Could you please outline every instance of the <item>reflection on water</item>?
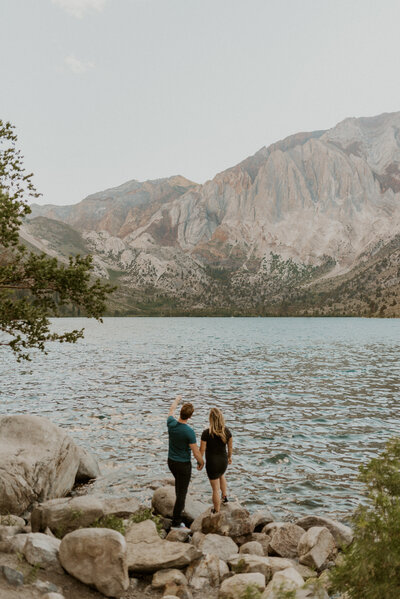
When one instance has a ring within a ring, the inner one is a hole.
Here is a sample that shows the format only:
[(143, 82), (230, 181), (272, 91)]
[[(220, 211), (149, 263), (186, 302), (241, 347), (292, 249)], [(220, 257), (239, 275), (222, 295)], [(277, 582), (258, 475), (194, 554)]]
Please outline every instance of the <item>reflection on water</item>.
[[(360, 487), (355, 480), (358, 465), (376, 455), (388, 437), (399, 434), (400, 320), (234, 318), (106, 318), (103, 325), (85, 319), (59, 319), (53, 322), (55, 331), (86, 326), (86, 338), (75, 345), (52, 345), (47, 356), (36, 355), (32, 363), (18, 365), (5, 349), (0, 352), (1, 413), (26, 413), (42, 415), (67, 428), (77, 441), (91, 449), (102, 462), (103, 475), (91, 490), (120, 494), (134, 494), (145, 500), (151, 492), (146, 485), (152, 481), (170, 476), (166, 464), (167, 445), (166, 418), (170, 402), (178, 392), (196, 405), (192, 423), (198, 436), (207, 424), (208, 409), (215, 405), (222, 409), (234, 436), (234, 461), (227, 474), (231, 492), (250, 506), (269, 504), (280, 517), (289, 512), (349, 513), (359, 501)], [(205, 473), (194, 470), (193, 489), (209, 499), (209, 487)]]

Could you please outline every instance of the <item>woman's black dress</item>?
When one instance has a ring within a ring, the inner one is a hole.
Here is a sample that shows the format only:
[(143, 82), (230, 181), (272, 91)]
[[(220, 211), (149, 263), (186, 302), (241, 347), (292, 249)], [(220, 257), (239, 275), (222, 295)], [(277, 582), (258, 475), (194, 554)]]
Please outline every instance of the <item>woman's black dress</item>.
[(213, 480), (217, 479), (225, 473), (228, 465), (227, 444), (232, 435), (229, 429), (225, 426), (226, 442), (225, 444), (220, 437), (216, 435), (211, 435), (209, 429), (205, 429), (202, 434), (201, 440), (207, 442), (205, 455), (206, 459), (206, 471), (209, 479)]

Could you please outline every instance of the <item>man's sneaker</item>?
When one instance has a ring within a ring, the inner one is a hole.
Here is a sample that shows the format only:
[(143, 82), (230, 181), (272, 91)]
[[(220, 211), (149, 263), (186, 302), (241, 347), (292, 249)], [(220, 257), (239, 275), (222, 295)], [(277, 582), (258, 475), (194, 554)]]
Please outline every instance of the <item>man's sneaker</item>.
[(180, 524), (175, 526), (171, 526), (171, 530), (180, 530), (189, 531), (190, 533), (190, 528), (188, 528), (182, 521)]

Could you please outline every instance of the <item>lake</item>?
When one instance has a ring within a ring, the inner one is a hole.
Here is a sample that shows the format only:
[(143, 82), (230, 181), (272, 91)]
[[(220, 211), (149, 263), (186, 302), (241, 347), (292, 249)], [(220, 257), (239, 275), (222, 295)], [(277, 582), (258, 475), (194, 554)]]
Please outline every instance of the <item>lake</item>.
[[(102, 324), (86, 319), (54, 319), (52, 327), (57, 331), (85, 327), (85, 339), (74, 345), (51, 343), (48, 356), (35, 352), (32, 362), (18, 364), (7, 349), (0, 352), (1, 413), (26, 413), (44, 416), (68, 430), (77, 441), (94, 452), (100, 461), (103, 475), (88, 491), (124, 495), (134, 494), (144, 501), (151, 497), (150, 482), (168, 477), (166, 419), (170, 403), (178, 392), (196, 406), (191, 423), (199, 437), (207, 422), (208, 409), (214, 405), (221, 409), (234, 436), (234, 456), (227, 477), (231, 494), (253, 509), (264, 504), (270, 506), (277, 517), (284, 518), (292, 514), (315, 513), (345, 516), (359, 503), (362, 489), (356, 479), (358, 467), (382, 450), (387, 439), (400, 433), (400, 320), (341, 318), (106, 318)], [(193, 469), (192, 488), (199, 498), (212, 499), (205, 472)]]

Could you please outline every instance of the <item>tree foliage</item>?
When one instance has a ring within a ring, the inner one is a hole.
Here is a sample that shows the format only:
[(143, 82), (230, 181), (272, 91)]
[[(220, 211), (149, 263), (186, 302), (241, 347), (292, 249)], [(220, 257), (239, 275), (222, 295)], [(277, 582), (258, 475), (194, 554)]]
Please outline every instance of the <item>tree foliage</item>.
[(340, 592), (347, 592), (348, 599), (393, 599), (400, 596), (400, 439), (392, 439), (387, 443), (385, 451), (377, 458), (371, 460), (369, 464), (360, 468), (360, 480), (366, 484), (366, 492), (368, 499), (368, 505), (360, 506), (355, 513), (353, 520), (355, 536), (353, 543), (345, 552), (343, 562), (333, 570), (331, 577), (334, 589)]
[(59, 308), (66, 305), (75, 305), (81, 308), (86, 316), (101, 320), (107, 296), (114, 288), (92, 277), (92, 256), (69, 258), (69, 264), (61, 264), (55, 258), (29, 251), (19, 242), (19, 230), (23, 220), (31, 211), (27, 202), (39, 196), (32, 181), (33, 174), (26, 173), (13, 126), (9, 123), (4, 123), (0, 118), (0, 332), (0, 344), (13, 350), (18, 360), (29, 359), (29, 349), (36, 348), (44, 351), (47, 341), (76, 342), (83, 334), (83, 329), (59, 334), (50, 331), (50, 317), (59, 315)]

